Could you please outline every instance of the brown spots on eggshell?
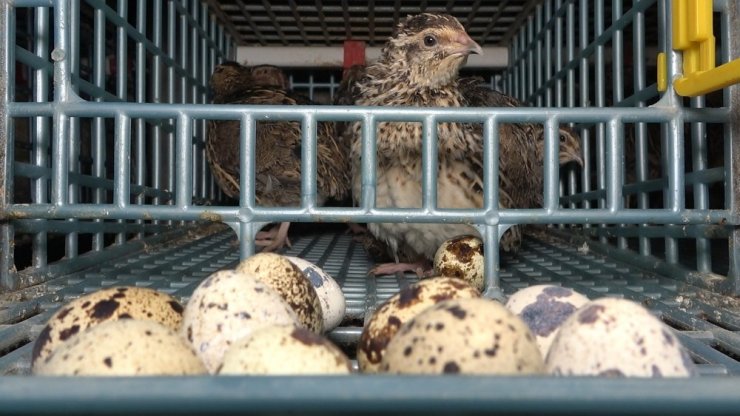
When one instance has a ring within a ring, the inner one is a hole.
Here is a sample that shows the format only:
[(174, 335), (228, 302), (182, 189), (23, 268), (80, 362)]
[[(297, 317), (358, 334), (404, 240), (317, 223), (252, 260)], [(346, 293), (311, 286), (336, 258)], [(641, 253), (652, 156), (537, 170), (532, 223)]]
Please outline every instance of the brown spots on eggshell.
[(463, 281), (448, 277), (429, 278), (410, 285), (389, 299), (377, 309), (364, 328), (358, 344), (357, 357), (360, 370), (366, 372), (377, 372), (387, 345), (397, 333), (404, 323), (412, 318), (421, 311), (442, 301), (450, 299), (480, 297), (479, 291)]
[(472, 236), (460, 236), (445, 241), (438, 249), (434, 257), (434, 270), (436, 275), (457, 278), (465, 281), (480, 291), (484, 289), (483, 262), (483, 243), (479, 238)]
[(636, 377), (687, 377), (695, 374), (695, 364), (685, 362), (685, 351), (669, 328), (648, 310), (636, 302), (618, 298), (602, 298), (588, 303), (564, 322), (554, 340), (547, 357), (547, 370), (564, 374)]
[(149, 320), (161, 323), (174, 330), (178, 330), (182, 319), (181, 315), (173, 310), (173, 305), (180, 305), (175, 299), (168, 295), (151, 289), (140, 287), (112, 287), (93, 292), (69, 302), (61, 308), (51, 317), (35, 342), (32, 357), (32, 367), (39, 360), (47, 358), (55, 348), (66, 342), (70, 341), (80, 334), (97, 325), (112, 320), (132, 319)]
[(544, 371), (543, 359), (532, 337), (526, 338), (529, 331), (524, 322), (495, 301), (479, 298), (462, 298), (444, 302), (426, 309), (404, 324), (388, 344), (380, 366), (391, 373), (412, 374), (445, 374), (450, 373), (473, 374), (538, 374)]
[(259, 253), (243, 261), (237, 266), (236, 271), (251, 274), (277, 292), (288, 303), (298, 316), (299, 322), (312, 331), (319, 333), (323, 331), (323, 313), (318, 295), (310, 281), (296, 265), (283, 256), (273, 253)]

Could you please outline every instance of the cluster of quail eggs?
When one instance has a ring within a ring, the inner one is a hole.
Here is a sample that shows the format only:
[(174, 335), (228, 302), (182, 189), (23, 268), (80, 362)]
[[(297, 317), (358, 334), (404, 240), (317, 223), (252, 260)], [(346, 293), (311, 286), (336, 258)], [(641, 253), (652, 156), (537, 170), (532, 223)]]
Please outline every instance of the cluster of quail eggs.
[(357, 348), (357, 361), (361, 371), (420, 374), (537, 374), (621, 377), (684, 377), (696, 374), (696, 367), (674, 332), (644, 307), (627, 299), (611, 298), (589, 299), (569, 288), (552, 285), (540, 285), (524, 288), (511, 295), (505, 304), (479, 296), (483, 289), (483, 244), (477, 237), (462, 236), (447, 241), (437, 251), (434, 261), (434, 277), (409, 285), (379, 307), (365, 325)]
[(32, 359), (32, 372), (39, 375), (178, 375), (215, 374), (348, 374), (351, 370), (351, 361), (323, 335), (340, 324), (345, 312), (345, 302), (340, 286), (320, 268), (302, 259), (269, 253), (260, 253), (241, 262), (235, 270), (224, 270), (213, 273), (197, 286), (185, 306), (168, 294), (141, 287), (113, 287), (94, 292), (67, 303), (52, 316), (35, 342)]
[[(234, 270), (217, 271), (198, 284), (185, 306), (169, 295), (142, 287), (113, 287), (91, 293), (63, 305), (51, 318), (33, 346), (32, 369), (38, 375), (350, 374), (354, 369), (349, 358), (324, 335), (339, 325), (345, 314), (345, 301), (340, 286), (324, 271), (304, 259), (263, 252), (241, 262)], [(363, 328), (356, 350), (357, 366), (361, 372), (400, 374), (579, 375), (617, 377), (684, 377), (696, 374), (696, 367), (674, 332), (644, 307), (629, 300), (614, 298), (589, 299), (569, 288), (551, 285), (530, 286), (515, 292), (503, 303), (483, 297), (483, 244), (477, 237), (463, 236), (444, 242), (434, 258), (434, 277), (408, 284), (376, 309)]]

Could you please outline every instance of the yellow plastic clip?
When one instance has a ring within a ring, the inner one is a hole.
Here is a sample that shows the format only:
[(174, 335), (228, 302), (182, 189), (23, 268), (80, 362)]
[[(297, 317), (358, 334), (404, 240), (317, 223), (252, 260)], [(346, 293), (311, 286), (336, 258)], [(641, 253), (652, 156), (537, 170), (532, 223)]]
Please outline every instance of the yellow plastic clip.
[(666, 92), (668, 83), (667, 71), (667, 67), (666, 54), (663, 52), (659, 52), (657, 59), (657, 90), (660, 92)]
[[(682, 96), (697, 96), (721, 89), (727, 86), (740, 82), (740, 59), (736, 59), (715, 68), (715, 39), (712, 32), (713, 25), (712, 0), (673, 0), (672, 5), (672, 24), (673, 48), (683, 52), (683, 76), (675, 80), (673, 85), (677, 93)], [(663, 61), (661, 70), (661, 58), (659, 54), (658, 67), (658, 91), (665, 91), (661, 87), (661, 76), (666, 77), (665, 56), (662, 57)]]

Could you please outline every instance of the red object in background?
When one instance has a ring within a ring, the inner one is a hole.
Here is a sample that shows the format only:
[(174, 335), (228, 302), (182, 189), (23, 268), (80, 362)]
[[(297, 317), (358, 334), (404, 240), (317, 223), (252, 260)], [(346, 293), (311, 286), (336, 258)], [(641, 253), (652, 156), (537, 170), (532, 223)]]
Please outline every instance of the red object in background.
[(343, 47), (344, 52), (343, 67), (344, 71), (353, 66), (354, 65), (365, 65), (366, 62), (365, 57), (365, 41), (345, 40)]

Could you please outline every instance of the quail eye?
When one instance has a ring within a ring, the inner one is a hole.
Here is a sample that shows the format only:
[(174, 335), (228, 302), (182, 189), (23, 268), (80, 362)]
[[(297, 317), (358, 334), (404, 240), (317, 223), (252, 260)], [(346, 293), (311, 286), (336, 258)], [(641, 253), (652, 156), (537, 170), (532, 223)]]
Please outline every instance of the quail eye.
[(424, 37), (424, 42), (425, 46), (430, 47), (436, 45), (437, 41), (435, 37), (428, 35)]
[(559, 137), (560, 143), (564, 143), (566, 142), (566, 138), (565, 136), (561, 134)]

